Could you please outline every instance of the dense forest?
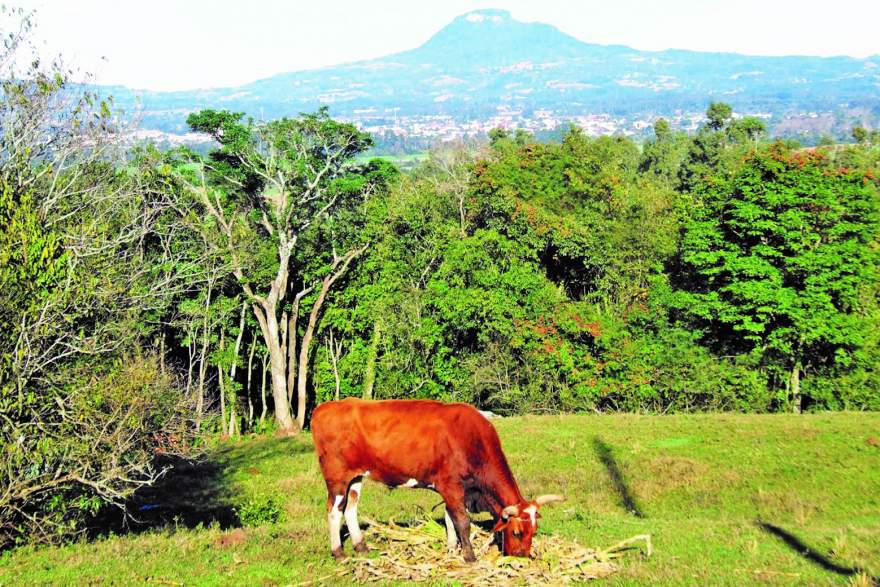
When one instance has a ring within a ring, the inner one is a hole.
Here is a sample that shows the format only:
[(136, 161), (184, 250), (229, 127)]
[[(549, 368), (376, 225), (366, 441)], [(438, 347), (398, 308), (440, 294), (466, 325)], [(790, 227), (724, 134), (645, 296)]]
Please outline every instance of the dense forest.
[(387, 160), (366, 158), (374, 139), (324, 110), (263, 123), (234, 112), (204, 110), (188, 116), (187, 125), (215, 140), (209, 153), (150, 146), (125, 147), (112, 101), (82, 90), (59, 64), (11, 65), (28, 39), (26, 26), (5, 43), (0, 110), (0, 440), (5, 461), (0, 476), (0, 536), (5, 543), (57, 539), (77, 532), (108, 503), (122, 506), (132, 492), (163, 474), (156, 454), (186, 452), (206, 434), (229, 436), (272, 429), (292, 433), (306, 426), (313, 406), (336, 398), (425, 398), (467, 402), (498, 413), (729, 410), (733, 411), (880, 410), (880, 276), (878, 270), (880, 136), (855, 128), (853, 144), (806, 148), (769, 138), (760, 119), (736, 116), (723, 102), (708, 105), (708, 121), (694, 136), (675, 132), (660, 118), (649, 141), (640, 144), (621, 136), (590, 137), (573, 126), (558, 141), (542, 142), (525, 132), (497, 129), (478, 147), (438, 149), (413, 171), (402, 172)]

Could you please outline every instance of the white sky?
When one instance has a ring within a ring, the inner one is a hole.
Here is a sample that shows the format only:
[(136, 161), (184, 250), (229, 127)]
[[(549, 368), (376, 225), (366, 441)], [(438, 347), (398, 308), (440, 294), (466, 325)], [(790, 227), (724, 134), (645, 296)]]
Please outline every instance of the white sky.
[(144, 89), (166, 90), (239, 85), (274, 74), (377, 57), (418, 46), (456, 16), (478, 8), (507, 8), (517, 20), (547, 22), (584, 41), (605, 44), (622, 44), (645, 50), (673, 48), (769, 55), (799, 54), (868, 56), (880, 53), (880, 0), (446, 0), (429, 2), (422, 0), (138, 0), (6, 0), (10, 4), (36, 9), (37, 33), (48, 53), (61, 54), (80, 69), (96, 74), (98, 82)]

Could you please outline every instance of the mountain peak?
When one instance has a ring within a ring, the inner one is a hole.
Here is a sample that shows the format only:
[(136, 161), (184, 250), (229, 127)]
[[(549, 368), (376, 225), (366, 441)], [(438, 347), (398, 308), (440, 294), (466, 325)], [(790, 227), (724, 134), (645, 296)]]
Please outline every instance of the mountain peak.
[(483, 65), (507, 65), (527, 60), (542, 60), (545, 54), (559, 56), (563, 54), (572, 55), (584, 51), (585, 44), (563, 33), (551, 25), (539, 23), (527, 23), (514, 19), (509, 11), (501, 9), (478, 9), (457, 17), (416, 50), (408, 52), (407, 56), (427, 62), (434, 61), (471, 65), (477, 60)]
[(465, 21), (471, 23), (490, 23), (499, 24), (504, 22), (513, 20), (509, 11), (501, 9), (481, 9), (469, 12), (456, 18), (456, 20)]

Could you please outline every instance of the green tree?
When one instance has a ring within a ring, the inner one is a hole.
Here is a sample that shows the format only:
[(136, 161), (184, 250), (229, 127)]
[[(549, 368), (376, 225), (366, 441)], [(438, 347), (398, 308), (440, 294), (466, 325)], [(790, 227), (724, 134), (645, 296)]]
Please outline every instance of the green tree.
[(677, 301), (680, 309), (706, 327), (706, 336), (718, 348), (756, 354), (773, 367), (785, 370), (786, 401), (793, 411), (801, 410), (800, 377), (829, 365), (848, 366), (864, 338), (866, 322), (857, 314), (861, 286), (876, 278), (877, 254), (867, 246), (877, 233), (876, 185), (864, 172), (831, 169), (818, 153), (795, 153), (778, 144), (753, 154), (725, 191), (708, 194), (693, 219), (686, 227), (681, 247), (682, 270), (679, 278), (685, 284)]
[(684, 193), (704, 192), (708, 190), (725, 190), (730, 179), (740, 166), (748, 151), (757, 147), (757, 140), (763, 133), (763, 123), (758, 119), (747, 117), (741, 120), (733, 120), (730, 106), (723, 103), (711, 103), (706, 114), (709, 122), (701, 127), (688, 146), (686, 155), (678, 171), (678, 190)]
[(154, 458), (170, 434), (180, 442), (168, 450), (184, 447), (188, 434), (188, 406), (173, 381), (147, 351), (143, 340), (152, 334), (151, 317), (165, 308), (178, 281), (173, 255), (164, 255), (165, 236), (156, 227), (163, 208), (116, 157), (112, 105), (87, 92), (55, 63), (45, 65), (30, 58), (34, 51), (27, 39), (31, 22), (21, 11), (0, 10), (0, 18), (17, 21), (0, 49), (0, 422), (0, 454), (0, 549), (10, 542), (64, 540), (84, 530), (85, 522), (106, 504), (123, 507), (135, 489), (154, 482), (164, 472)]
[[(355, 165), (353, 157), (371, 147), (371, 138), (353, 125), (334, 121), (324, 108), (315, 114), (257, 124), (234, 112), (207, 110), (189, 115), (188, 122), (193, 130), (210, 134), (221, 146), (205, 159), (188, 152), (178, 153), (172, 162), (170, 179), (205, 222), (189, 223), (203, 235), (206, 246), (221, 254), (252, 308), (269, 354), (273, 402), (278, 426), (286, 431), (295, 428), (289, 401), (296, 383), (297, 405), (296, 419), (301, 428), (305, 422), (308, 363), (318, 318), (331, 287), (367, 247), (350, 222), (351, 213), (373, 189), (363, 168)], [(297, 351), (299, 301), (311, 294), (312, 304)]]
[(650, 173), (662, 180), (667, 187), (672, 188), (677, 184), (677, 177), (688, 148), (689, 140), (684, 132), (673, 132), (669, 124), (665, 119), (661, 118), (654, 125), (654, 138), (646, 142), (643, 148), (641, 160), (639, 164), (639, 171), (643, 173)]
[(867, 143), (869, 138), (869, 132), (864, 127), (860, 126), (856, 126), (851, 130), (852, 137), (857, 144), (863, 145)]
[(657, 141), (662, 141), (669, 137), (671, 133), (671, 128), (669, 122), (664, 118), (659, 118), (653, 125), (654, 134)]
[(707, 110), (706, 115), (708, 120), (707, 124), (710, 129), (717, 131), (723, 129), (731, 119), (733, 113), (732, 108), (729, 104), (722, 102), (711, 102)]
[(734, 142), (743, 143), (753, 143), (756, 148), (758, 141), (764, 137), (767, 131), (766, 126), (763, 121), (756, 117), (748, 116), (737, 120), (733, 120), (729, 123), (727, 131), (729, 136)]

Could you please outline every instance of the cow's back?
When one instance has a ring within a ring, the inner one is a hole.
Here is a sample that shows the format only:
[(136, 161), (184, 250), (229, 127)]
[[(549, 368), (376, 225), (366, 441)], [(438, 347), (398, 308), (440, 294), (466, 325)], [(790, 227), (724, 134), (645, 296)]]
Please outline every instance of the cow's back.
[(487, 451), (493, 451), (498, 444), (494, 428), (475, 408), (465, 404), (448, 404), (426, 400), (394, 400), (368, 401), (351, 398), (322, 404), (314, 411), (311, 425), (319, 460), (326, 477), (329, 471), (341, 471), (339, 475), (360, 475), (369, 471), (373, 479), (393, 486), (405, 483), (412, 479), (422, 482), (435, 476), (442, 470), (453, 470), (463, 473), (474, 464), (485, 460)]

